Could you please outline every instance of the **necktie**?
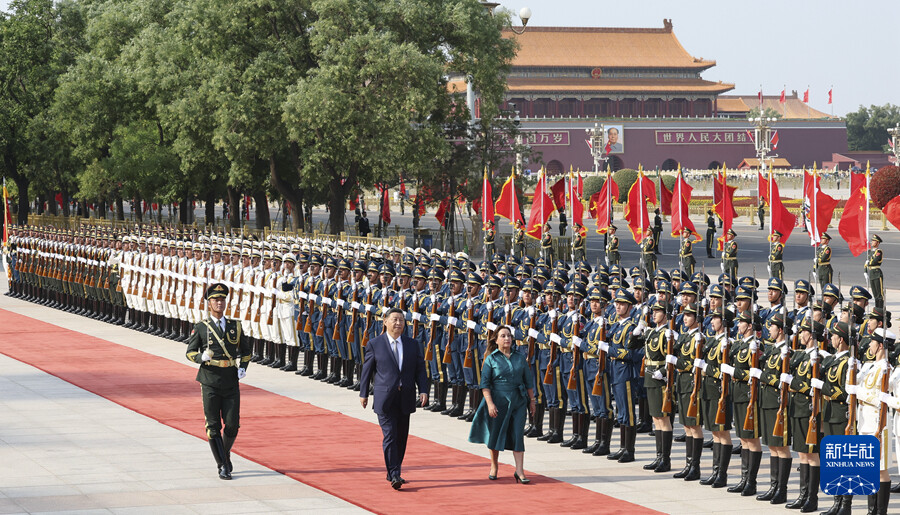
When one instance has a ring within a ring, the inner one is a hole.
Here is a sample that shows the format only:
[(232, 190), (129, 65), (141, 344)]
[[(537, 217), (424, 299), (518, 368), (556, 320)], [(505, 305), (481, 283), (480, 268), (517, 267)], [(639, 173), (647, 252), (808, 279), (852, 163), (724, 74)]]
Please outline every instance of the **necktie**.
[(400, 365), (400, 353), (399, 340), (393, 340), (393, 344), (392, 342), (394, 355), (399, 369)]
[(225, 330), (225, 323), (224, 319), (220, 319), (219, 323), (219, 327), (223, 334), (224, 334)]

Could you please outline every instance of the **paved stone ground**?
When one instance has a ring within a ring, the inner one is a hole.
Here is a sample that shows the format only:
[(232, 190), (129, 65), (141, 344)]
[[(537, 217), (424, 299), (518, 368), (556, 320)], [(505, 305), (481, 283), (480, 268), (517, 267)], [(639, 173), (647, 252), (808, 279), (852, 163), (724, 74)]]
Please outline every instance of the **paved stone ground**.
[[(0, 408), (3, 414), (0, 433), (0, 481), (0, 513), (30, 512), (141, 513), (360, 512), (359, 508), (235, 455), (235, 480), (229, 483), (218, 480), (205, 443), (12, 359), (0, 355)], [(667, 513), (785, 513), (784, 508), (671, 478), (669, 474), (653, 474), (640, 468), (654, 456), (653, 439), (640, 434), (637, 443), (638, 461), (623, 465), (527, 439), (526, 469)], [(0, 307), (186, 364), (185, 374), (192, 373), (184, 358), (184, 345), (2, 296)], [(250, 367), (245, 383), (377, 424), (373, 411), (361, 409), (355, 392), (256, 365)], [(411, 433), (464, 451), (487, 456), (482, 446), (467, 443), (468, 423), (422, 411), (413, 416)], [(673, 461), (678, 470), (683, 462), (683, 447), (676, 443)], [(730, 466), (734, 483), (740, 471), (737, 455)], [(764, 456), (760, 480), (767, 485), (767, 460)], [(500, 460), (512, 465), (512, 454), (502, 452)], [(703, 467), (708, 472), (710, 451), (705, 452)], [(797, 485), (794, 473), (791, 495), (796, 495)], [(5, 278), (1, 279), (0, 292), (6, 292)], [(821, 503), (830, 507), (830, 498), (822, 497)]]

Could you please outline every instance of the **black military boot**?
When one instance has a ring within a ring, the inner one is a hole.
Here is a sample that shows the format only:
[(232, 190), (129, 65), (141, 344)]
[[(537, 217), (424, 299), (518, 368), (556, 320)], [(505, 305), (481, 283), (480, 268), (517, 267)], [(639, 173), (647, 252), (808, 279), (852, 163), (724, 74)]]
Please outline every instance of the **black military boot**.
[(297, 370), (296, 362), (297, 356), (295, 351), (298, 351), (298, 347), (285, 345), (285, 364), (279, 369), (282, 371), (288, 371), (292, 372)]
[(720, 452), (720, 461), (718, 475), (712, 484), (712, 488), (722, 488), (727, 486), (728, 476), (728, 469), (732, 454), (733, 445), (722, 445)]
[(615, 452), (607, 455), (607, 459), (612, 460), (617, 460), (625, 453), (625, 449), (627, 441), (626, 429), (628, 426), (624, 425), (620, 425), (619, 429), (620, 435), (620, 448)]
[[(134, 309), (128, 308), (126, 311), (128, 321), (124, 324), (123, 328), (131, 329), (135, 326), (135, 318)], [(70, 309), (65, 310), (70, 312)]]
[(534, 419), (531, 433), (524, 435), (531, 438), (539, 438), (543, 436), (543, 425), (545, 410), (545, 406), (542, 404), (537, 404), (535, 410)]
[(706, 478), (702, 479), (700, 482), (701, 485), (711, 485), (715, 480), (718, 475), (719, 463), (720, 462), (721, 444), (714, 442), (712, 449), (713, 453), (713, 458), (712, 462), (713, 468), (711, 475)]
[(531, 432), (533, 431), (534, 423), (534, 415), (530, 410), (526, 409), (527, 415), (527, 424), (523, 431), (523, 435), (527, 436)]
[(563, 406), (556, 408), (556, 415), (553, 423), (554, 429), (552, 436), (546, 442), (552, 444), (562, 443), (563, 439), (564, 430), (566, 414), (566, 410)]
[(443, 382), (438, 380), (436, 383), (436, 388), (437, 392), (436, 399), (436, 404), (435, 408), (430, 411), (438, 412), (442, 412), (447, 409), (447, 401), (449, 386), (448, 382)]
[(316, 353), (315, 355), (317, 370), (310, 378), (316, 380), (321, 380), (327, 376), (326, 365), (327, 361), (327, 357), (323, 354)]
[(579, 433), (579, 429), (580, 418), (578, 413), (572, 413), (572, 434), (571, 438), (567, 439), (560, 443), (560, 446), (565, 447), (569, 447), (573, 446), (578, 439)]
[(546, 441), (550, 439), (552, 435), (555, 430), (556, 408), (549, 407), (548, 410), (548, 419), (549, 427), (547, 432), (535, 438), (538, 441)]
[(254, 338), (250, 338), (250, 342), (252, 350), (251, 357), (251, 362), (258, 363), (264, 359), (264, 357), (261, 342)]
[(577, 440), (569, 447), (574, 450), (581, 450), (587, 448), (587, 436), (589, 428), (589, 416), (585, 413), (576, 413), (573, 417), (573, 421), (578, 420), (578, 427), (576, 433)]
[(337, 386), (345, 388), (353, 383), (352, 376), (352, 361), (343, 359), (340, 359), (342, 372), (342, 376), (341, 380), (337, 384)]
[(673, 436), (673, 431), (656, 431), (662, 433), (662, 458), (659, 464), (654, 470), (655, 473), (667, 472), (671, 470), (671, 455)]
[(338, 384), (342, 377), (341, 358), (337, 356), (331, 358), (332, 376), (325, 381), (330, 384)]
[(843, 496), (837, 495), (839, 496), (833, 496), (834, 501), (832, 506), (826, 511), (821, 513), (820, 515), (837, 515), (841, 508), (843, 499)]
[(586, 447), (582, 452), (586, 454), (591, 454), (595, 452), (599, 447), (601, 443), (602, 437), (602, 428), (601, 417), (597, 416), (595, 420), (595, 437), (594, 441), (591, 445)]
[(452, 384), (450, 387), (452, 392), (451, 395), (451, 403), (449, 407), (439, 412), (442, 415), (449, 416), (453, 413), (458, 412), (457, 416), (462, 413), (462, 410), (458, 410), (460, 401), (460, 397), (465, 393), (460, 390), (460, 385)]
[(742, 496), (751, 496), (756, 495), (757, 489), (757, 478), (762, 456), (762, 451), (749, 451), (749, 465), (746, 485), (741, 493)]
[(216, 436), (209, 439), (210, 447), (214, 456), (217, 466), (219, 478), (225, 480), (230, 480), (232, 477), (226, 466), (226, 457), (225, 447), (221, 436)]
[(296, 370), (295, 374), (300, 376), (311, 375), (311, 351), (303, 351), (303, 362), (302, 367), (299, 361), (299, 355), (297, 365), (298, 369)]
[(601, 416), (600, 419), (602, 438), (601, 436), (600, 446), (591, 454), (594, 456), (604, 456), (609, 455), (610, 451), (611, 439), (613, 427), (613, 420), (606, 416)]
[(770, 502), (772, 504), (784, 504), (787, 500), (787, 485), (790, 474), (792, 462), (792, 458), (781, 458), (779, 462), (778, 483), (776, 486), (776, 490)]
[(659, 464), (662, 458), (662, 431), (655, 431), (656, 456), (655, 460), (641, 467), (645, 470), (654, 470)]
[(747, 477), (749, 466), (749, 451), (746, 449), (742, 449), (741, 456), (741, 478), (740, 482), (733, 486), (727, 488), (727, 492), (732, 493), (738, 493), (742, 492), (745, 486), (747, 481)]
[(636, 426), (622, 426), (626, 431), (625, 452), (616, 460), (620, 463), (627, 463), (635, 461), (635, 452), (636, 430)]
[(686, 460), (684, 468), (680, 471), (674, 474), (673, 473), (673, 478), (682, 479), (686, 477), (691, 467), (691, 462), (693, 449), (694, 439), (693, 437), (687, 437), (686, 435), (685, 442), (686, 456)]
[(475, 389), (469, 389), (468, 386), (464, 386), (465, 390), (461, 390), (463, 394), (468, 393), (468, 408), (465, 408), (466, 404), (465, 395), (462, 394), (459, 407), (463, 408), (463, 412), (459, 415), (457, 415), (456, 419), (465, 420), (469, 414), (475, 411), (474, 405)]
[(362, 365), (359, 363), (354, 363), (355, 376), (355, 380), (353, 384), (348, 388), (354, 391), (360, 391), (361, 385), (360, 380), (362, 369)]
[(886, 515), (890, 497), (890, 493), (891, 481), (885, 482), (880, 482), (880, 488), (876, 495), (877, 499), (877, 515)]
[(429, 392), (433, 387), (434, 395), (430, 397), (431, 401), (424, 409), (426, 411), (435, 411), (435, 408), (438, 407), (441, 388), (441, 383), (436, 379), (434, 379), (429, 382)]
[(808, 487), (807, 488), (807, 498), (801, 509), (801, 513), (810, 513), (818, 510), (818, 498), (820, 475), (820, 467), (810, 465), (807, 478)]
[(275, 344), (276, 350), (276, 354), (279, 359), (269, 367), (277, 369), (283, 369), (286, 365), (287, 361), (287, 357), (288, 347), (286, 344)]
[(851, 515), (852, 511), (852, 507), (853, 495), (843, 495), (841, 501), (841, 505), (836, 515)]
[(154, 336), (161, 336), (165, 331), (165, 325), (166, 319), (164, 316), (157, 314), (156, 317), (156, 324), (154, 330), (151, 334)]
[(481, 402), (483, 395), (482, 389), (476, 388), (474, 391), (474, 400), (473, 407), (470, 413), (463, 419), (467, 422), (472, 422), (477, 409)]
[(686, 481), (695, 481), (699, 480), (701, 476), (700, 467), (700, 462), (703, 449), (702, 442), (702, 438), (694, 438), (693, 443), (693, 450), (691, 458), (691, 467), (684, 479)]
[(791, 503), (786, 504), (785, 508), (792, 509), (800, 509), (806, 502), (809, 492), (809, 486), (808, 479), (810, 467), (809, 464), (805, 464), (801, 463), (799, 467), (799, 487), (800, 485), (799, 497)]
[(233, 466), (231, 460), (231, 456), (230, 452), (236, 438), (235, 436), (223, 435), (223, 443), (225, 452), (224, 457), (225, 459), (224, 464), (229, 474), (233, 473)]
[(760, 501), (770, 501), (774, 495), (777, 489), (779, 468), (780, 457), (770, 456), (770, 489), (764, 493), (757, 495), (756, 499)]
[(644, 397), (639, 399), (638, 407), (639, 409), (639, 418), (638, 423), (635, 429), (637, 433), (649, 433), (652, 429), (651, 417), (649, 415), (649, 406), (647, 398)]

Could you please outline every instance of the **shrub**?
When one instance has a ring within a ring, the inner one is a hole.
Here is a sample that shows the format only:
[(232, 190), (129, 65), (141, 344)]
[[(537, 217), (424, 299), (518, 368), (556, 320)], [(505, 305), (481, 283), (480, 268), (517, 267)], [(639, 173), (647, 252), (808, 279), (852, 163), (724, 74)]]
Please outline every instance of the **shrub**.
[(873, 174), (870, 180), (870, 193), (872, 201), (879, 209), (883, 209), (888, 202), (900, 194), (900, 169), (896, 166), (886, 166), (881, 168)]

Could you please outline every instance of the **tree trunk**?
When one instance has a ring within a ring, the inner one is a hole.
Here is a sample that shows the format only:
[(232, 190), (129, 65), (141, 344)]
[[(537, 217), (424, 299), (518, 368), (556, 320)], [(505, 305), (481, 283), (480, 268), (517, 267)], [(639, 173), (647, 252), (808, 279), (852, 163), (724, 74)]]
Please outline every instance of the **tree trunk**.
[(48, 194), (48, 198), (47, 205), (49, 213), (54, 216), (58, 216), (57, 208), (57, 204), (55, 196), (52, 192)]
[(45, 210), (45, 204), (46, 202), (45, 197), (43, 194), (39, 194), (37, 198), (37, 205), (36, 207), (37, 215), (43, 215)]
[(207, 226), (215, 224), (216, 217), (215, 216), (216, 198), (215, 193), (211, 190), (207, 192), (204, 200), (205, 204), (205, 222)]
[(328, 201), (329, 209), (329, 233), (337, 235), (344, 231), (345, 227), (346, 198), (351, 182), (348, 180), (341, 184), (341, 178), (332, 178), (330, 187), (332, 194)]
[(191, 201), (190, 197), (184, 197), (179, 203), (179, 220), (182, 225), (187, 225), (191, 223), (190, 211)]
[(143, 222), (143, 200), (139, 198), (135, 200), (134, 205), (134, 209), (133, 213), (135, 217), (135, 219), (139, 224)]
[(284, 180), (280, 176), (274, 155), (269, 158), (270, 170), (270, 183), (284, 199), (286, 204), (290, 206), (292, 230), (296, 231), (303, 226), (302, 213), (302, 189), (292, 187)]
[(241, 225), (241, 219), (242, 215), (240, 207), (240, 196), (236, 190), (232, 187), (228, 187), (227, 192), (228, 192), (229, 212), (229, 224), (232, 229), (240, 229)]
[(259, 190), (253, 194), (254, 201), (256, 204), (256, 228), (261, 230), (271, 225), (271, 221), (267, 197), (264, 190)]
[(69, 217), (71, 213), (70, 214), (69, 195), (69, 191), (67, 187), (63, 186), (61, 192), (63, 197), (62, 208), (62, 213), (64, 217)]
[(123, 200), (120, 194), (117, 193), (115, 197), (116, 216), (116, 220), (125, 221)]
[(101, 199), (97, 202), (97, 206), (98, 218), (104, 219), (106, 218), (106, 214), (107, 208), (106, 201), (105, 199)]

